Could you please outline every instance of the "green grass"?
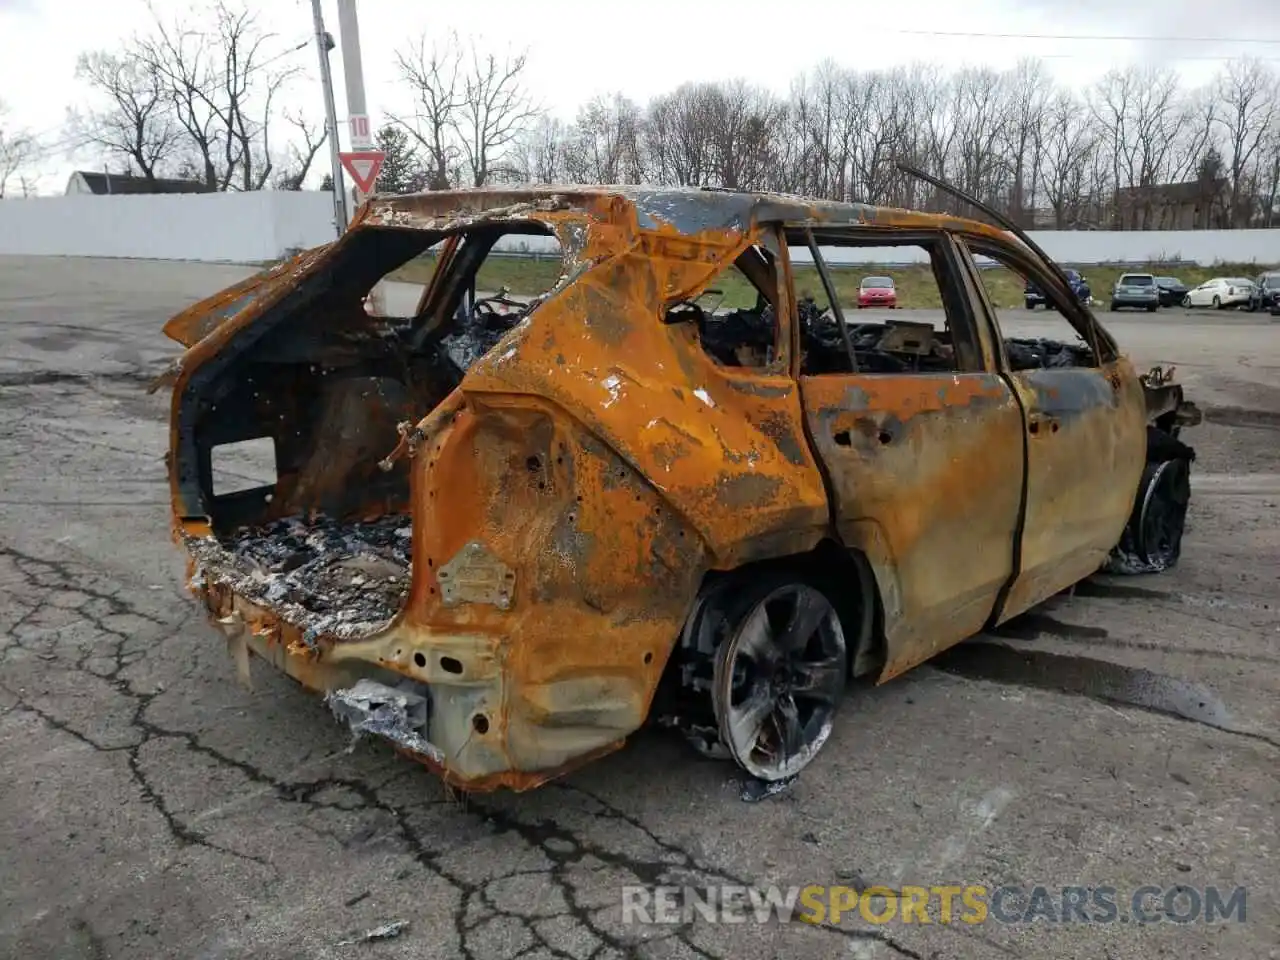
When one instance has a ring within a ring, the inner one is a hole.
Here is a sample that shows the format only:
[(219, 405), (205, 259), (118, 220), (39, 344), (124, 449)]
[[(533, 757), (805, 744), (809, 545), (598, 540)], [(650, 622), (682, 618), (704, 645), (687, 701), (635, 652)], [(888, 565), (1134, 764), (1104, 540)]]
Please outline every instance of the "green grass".
[[(941, 308), (939, 291), (930, 266), (923, 265), (883, 268), (867, 265), (831, 267), (830, 274), (842, 304), (856, 303), (858, 287), (864, 277), (874, 275), (894, 278), (900, 308)], [(513, 295), (537, 295), (552, 287), (561, 274), (561, 262), (555, 258), (492, 257), (483, 264), (476, 279), (478, 291), (495, 291), (505, 286)], [(1142, 272), (1178, 277), (1190, 288), (1214, 276), (1254, 276), (1263, 269), (1256, 265), (1219, 265), (1215, 267), (1157, 264), (1138, 266), (1076, 266), (1087, 279), (1095, 298), (1105, 301), (1121, 273)], [(1001, 266), (981, 271), (988, 293), (997, 307), (1008, 308), (1022, 306), (1024, 285), (1020, 277)], [(729, 308), (749, 306), (755, 303), (755, 291), (740, 274), (733, 270), (719, 278), (712, 286), (724, 294), (722, 306)], [(426, 284), (435, 268), (434, 257), (425, 257), (409, 262), (387, 278), (393, 280)], [(798, 266), (795, 270), (795, 286), (800, 295), (810, 294), (821, 304), (826, 302), (820, 278), (812, 266)]]

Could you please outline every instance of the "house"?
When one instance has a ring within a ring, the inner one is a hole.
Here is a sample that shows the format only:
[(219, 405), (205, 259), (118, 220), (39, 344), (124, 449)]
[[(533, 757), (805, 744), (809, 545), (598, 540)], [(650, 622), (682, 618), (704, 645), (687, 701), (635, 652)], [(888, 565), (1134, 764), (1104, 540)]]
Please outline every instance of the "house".
[(1122, 229), (1151, 230), (1186, 230), (1220, 228), (1227, 225), (1225, 221), (1230, 193), (1228, 181), (1224, 177), (1183, 182), (1121, 188), (1115, 194), (1115, 214), (1118, 226)]
[(145, 177), (96, 171), (75, 171), (70, 177), (65, 191), (66, 195), (81, 194), (106, 195), (127, 194), (174, 194), (215, 192), (200, 181), (170, 178), (159, 178), (149, 181)]

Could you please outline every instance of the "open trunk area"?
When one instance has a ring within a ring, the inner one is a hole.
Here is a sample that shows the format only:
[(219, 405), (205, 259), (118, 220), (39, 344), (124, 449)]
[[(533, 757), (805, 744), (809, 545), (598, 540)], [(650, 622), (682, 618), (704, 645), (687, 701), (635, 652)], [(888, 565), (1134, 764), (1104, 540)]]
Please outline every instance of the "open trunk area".
[[(411, 424), (417, 423), (453, 394), (476, 359), (487, 353), (536, 305), (475, 294), (477, 271), (503, 232), (547, 233), (539, 223), (475, 227), (443, 238), (442, 232), (367, 230), (345, 239), (316, 270), (282, 280), (287, 292), (195, 372), (183, 392), (174, 452), (179, 520), (207, 521), (212, 535), (183, 535), (196, 566), (196, 582), (223, 584), (248, 601), (269, 609), (306, 633), (354, 640), (385, 628), (404, 606), (410, 587), (412, 529), (408, 457), (384, 463)], [(366, 299), (375, 283), (412, 258), (429, 256), (439, 272), (429, 300), (388, 317)]]

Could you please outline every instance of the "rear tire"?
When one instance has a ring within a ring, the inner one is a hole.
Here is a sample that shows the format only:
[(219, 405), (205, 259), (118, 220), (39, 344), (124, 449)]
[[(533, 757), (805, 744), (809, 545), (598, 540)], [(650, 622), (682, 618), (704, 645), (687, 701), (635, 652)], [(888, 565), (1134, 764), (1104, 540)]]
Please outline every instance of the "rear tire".
[(1032, 312), (1035, 308), (1035, 303), (1030, 300), (1025, 300), (1025, 309)]
[(849, 668), (845, 638), (838, 613), (823, 591), (797, 576), (782, 575), (764, 579), (727, 610), (729, 630), (715, 653), (712, 702), (721, 741), (740, 768), (759, 780), (771, 783), (792, 779), (811, 762), (831, 734), (836, 709), (846, 686)]
[(1212, 299), (1212, 307), (1215, 309), (1222, 309), (1222, 305), (1221, 300), (1219, 296), (1215, 295)]
[(1157, 311), (1159, 305), (1151, 305), (1147, 307), (1147, 311), (1153, 313)]

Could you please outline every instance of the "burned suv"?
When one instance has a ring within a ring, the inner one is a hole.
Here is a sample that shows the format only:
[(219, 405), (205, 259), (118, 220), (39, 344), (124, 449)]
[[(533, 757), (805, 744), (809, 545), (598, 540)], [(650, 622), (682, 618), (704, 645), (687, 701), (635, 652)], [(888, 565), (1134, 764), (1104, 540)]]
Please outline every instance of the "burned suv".
[[(173, 317), (165, 331), (188, 348), (172, 367), (170, 473), (174, 534), (190, 555), (190, 587), (223, 631), (242, 678), (261, 660), (319, 693), (356, 732), (379, 736), (465, 789), (528, 788), (618, 746), (648, 719), (673, 724), (706, 752), (726, 756), (768, 783), (792, 778), (826, 742), (837, 706), (852, 680), (884, 682), (985, 627), (1004, 621), (1103, 567), (1156, 570), (1176, 561), (1192, 453), (1175, 436), (1196, 415), (1161, 374), (1140, 376), (1057, 271), (1030, 242), (983, 222), (857, 205), (728, 192), (603, 187), (457, 191), (370, 199), (342, 238), (245, 281)], [(943, 319), (850, 323), (835, 290), (825, 249), (908, 245), (925, 249), (940, 291)], [(1034, 282), (1079, 333), (1073, 342), (1007, 337), (974, 258), (995, 259)], [(486, 296), (483, 270), (497, 248), (537, 241), (559, 252), (558, 280), (530, 302)], [(430, 267), (429, 283), (392, 315), (369, 306), (374, 284), (410, 262)], [(249, 441), (265, 444), (274, 462), (266, 481), (221, 490), (229, 453)]]

